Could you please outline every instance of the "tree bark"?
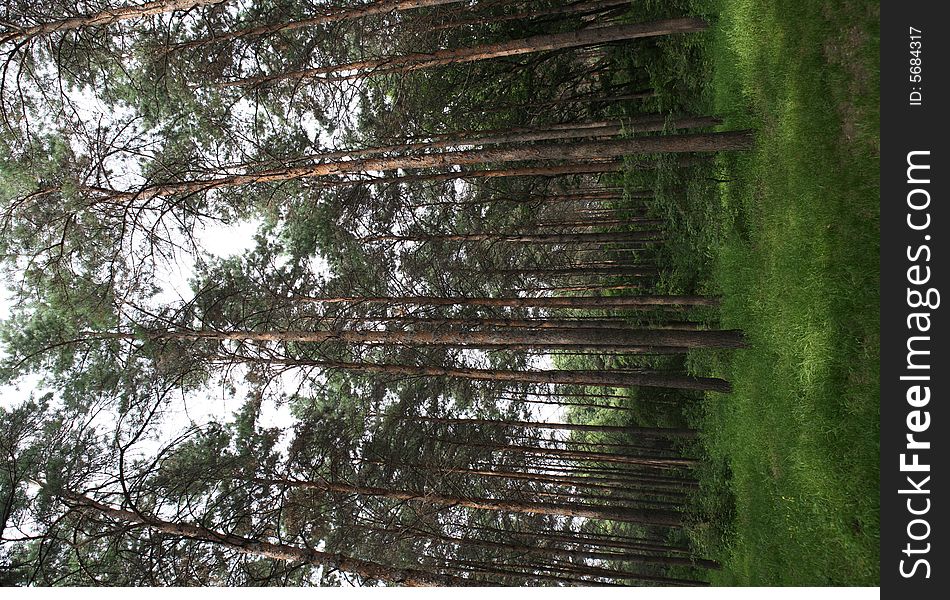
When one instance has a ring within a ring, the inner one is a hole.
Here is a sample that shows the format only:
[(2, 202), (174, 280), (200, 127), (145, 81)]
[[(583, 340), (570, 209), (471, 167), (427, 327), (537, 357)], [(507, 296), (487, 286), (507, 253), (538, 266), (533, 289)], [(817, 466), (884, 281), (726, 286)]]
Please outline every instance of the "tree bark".
[[(533, 225), (538, 228), (561, 230), (583, 230), (597, 227), (602, 228), (611, 227), (615, 228), (619, 226), (632, 225), (643, 227), (648, 226), (662, 226), (669, 222), (665, 219), (640, 217), (611, 218), (592, 216), (580, 221), (562, 220), (539, 221)], [(614, 229), (611, 231), (618, 231)]]
[[(592, 328), (538, 329), (518, 328), (498, 329), (488, 331), (466, 330), (428, 330), (410, 331), (388, 330), (284, 331), (217, 331), (213, 330), (147, 331), (142, 335), (147, 339), (220, 340), (271, 342), (303, 342), (320, 343), (332, 341), (354, 344), (378, 344), (433, 345), (459, 347), (480, 345), (499, 346), (549, 347), (582, 345), (590, 347), (607, 346), (619, 347), (630, 346), (661, 346), (695, 348), (733, 348), (742, 346), (741, 331), (701, 330), (598, 329)], [(98, 336), (119, 339), (136, 339), (136, 333), (105, 333)]]
[[(463, 475), (473, 475), (513, 480), (519, 480), (551, 485), (575, 488), (583, 488), (612, 493), (620, 491), (631, 491), (670, 498), (682, 501), (687, 497), (685, 493), (654, 488), (641, 484), (632, 484), (628, 482), (610, 481), (597, 481), (593, 478), (579, 475), (567, 475), (544, 473), (504, 471), (495, 469), (461, 468), (427, 465), (395, 463), (389, 463), (378, 461), (362, 460), (361, 462), (373, 463), (401, 467), (420, 468), (441, 473), (449, 473)], [(637, 501), (635, 497), (623, 495), (622, 499)]]
[[(446, 168), (484, 163), (500, 163), (533, 160), (588, 160), (592, 157), (612, 158), (632, 154), (674, 152), (713, 152), (744, 149), (751, 145), (751, 132), (731, 132), (654, 136), (621, 140), (543, 145), (518, 148), (499, 148), (453, 151), (430, 154), (336, 160), (330, 162), (222, 176), (174, 183), (148, 185), (137, 191), (117, 192), (102, 188), (79, 187), (108, 201), (145, 200), (162, 196), (198, 193), (214, 189), (252, 184), (286, 181), (331, 175), (356, 174), (368, 171), (382, 171), (423, 168)], [(452, 173), (453, 178), (463, 178), (464, 173)]]
[(280, 484), (302, 488), (317, 489), (339, 493), (378, 497), (404, 501), (414, 501), (443, 506), (455, 506), (490, 511), (603, 519), (671, 527), (680, 527), (683, 519), (680, 513), (668, 510), (619, 508), (580, 504), (561, 504), (446, 495), (428, 491), (422, 492), (355, 485), (338, 482), (259, 478), (253, 481), (271, 485)]
[[(432, 533), (421, 529), (405, 527), (395, 531), (387, 529), (371, 528), (381, 532), (425, 538), (454, 545), (490, 548), (514, 553), (547, 556), (556, 556), (590, 560), (609, 560), (647, 564), (656, 564), (668, 566), (687, 566), (707, 568), (718, 568), (719, 564), (713, 561), (683, 557), (659, 556), (628, 553), (612, 553), (571, 549), (541, 545), (532, 545), (505, 543), (470, 537), (465, 538), (443, 534)], [(624, 578), (638, 579), (641, 575), (634, 573), (626, 573)]]
[[(640, 24), (619, 25), (561, 33), (537, 35), (526, 38), (491, 44), (485, 44), (467, 48), (439, 50), (431, 53), (409, 54), (299, 70), (269, 75), (243, 78), (219, 83), (218, 86), (249, 86), (288, 80), (298, 80), (311, 78), (340, 79), (354, 79), (382, 73), (402, 73), (441, 66), (514, 56), (537, 52), (566, 49), (625, 40), (702, 31), (708, 27), (705, 21), (697, 18), (679, 18)], [(355, 74), (343, 75), (338, 74), (355, 71)]]
[(332, 23), (350, 21), (371, 16), (458, 3), (463, 0), (382, 0), (364, 4), (356, 7), (331, 10), (324, 14), (306, 19), (247, 28), (174, 45), (161, 50), (161, 54), (166, 54), (247, 37), (255, 37), (284, 31), (288, 31)]
[(638, 118), (618, 120), (587, 122), (573, 122), (489, 131), (456, 132), (431, 136), (429, 140), (388, 147), (386, 149), (411, 151), (472, 145), (497, 145), (580, 138), (606, 138), (618, 136), (626, 132), (637, 133), (662, 131), (668, 127), (673, 130), (709, 127), (721, 124), (723, 120), (713, 117), (679, 117), (668, 120), (665, 116), (660, 115), (642, 119)]
[(531, 454), (578, 461), (601, 462), (607, 462), (663, 469), (691, 468), (698, 465), (699, 461), (695, 459), (677, 458), (662, 458), (646, 456), (634, 456), (622, 454), (584, 451), (510, 444), (496, 444), (465, 442), (442, 438), (434, 438), (445, 442), (474, 447), (485, 448), (498, 451)]
[(564, 423), (560, 422), (544, 422), (496, 420), (469, 418), (448, 418), (420, 416), (395, 417), (400, 420), (411, 421), (418, 421), (450, 425), (479, 425), (528, 429), (548, 429), (605, 433), (619, 433), (656, 438), (667, 438), (696, 439), (697, 431), (693, 429), (679, 428), (661, 428)]
[(606, 277), (611, 276), (644, 277), (650, 277), (659, 275), (659, 269), (651, 266), (629, 266), (615, 267), (611, 266), (593, 267), (577, 266), (579, 267), (527, 268), (519, 269), (515, 268), (507, 269), (481, 269), (478, 273), (494, 275), (522, 275), (535, 276), (542, 278), (557, 276), (597, 275)]
[(501, 318), (479, 318), (475, 319), (455, 318), (400, 316), (389, 317), (346, 317), (346, 322), (381, 323), (400, 323), (414, 325), (423, 325), (429, 327), (455, 326), (472, 327), (494, 327), (544, 329), (569, 329), (584, 328), (607, 329), (627, 329), (631, 326), (624, 320), (603, 320), (595, 318), (569, 319), (523, 319)]
[[(689, 554), (689, 548), (665, 545), (648, 538), (637, 538), (626, 536), (599, 536), (593, 533), (574, 532), (569, 530), (540, 532), (528, 531), (512, 531), (493, 527), (476, 525), (467, 527), (479, 531), (486, 531), (495, 534), (500, 534), (519, 543), (543, 543), (541, 542), (524, 542), (523, 538), (541, 539), (545, 541), (552, 540), (578, 546), (600, 546), (634, 550), (664, 552), (682, 554)], [(462, 524), (454, 523), (455, 526), (462, 527)]]
[(571, 370), (516, 371), (507, 370), (369, 363), (356, 363), (337, 361), (322, 361), (298, 359), (272, 359), (244, 356), (217, 357), (220, 362), (243, 362), (300, 367), (313, 367), (411, 377), (445, 377), (485, 381), (503, 381), (524, 383), (603, 386), (621, 388), (646, 387), (657, 387), (726, 393), (732, 391), (729, 382), (721, 379), (657, 373), (641, 373)]
[[(514, 291), (523, 292), (531, 294), (542, 292), (562, 294), (568, 292), (600, 292), (612, 290), (646, 290), (649, 286), (642, 284), (627, 284), (617, 285), (595, 284), (579, 285), (568, 285), (520, 288), (515, 288)], [(612, 327), (609, 325), (601, 325), (605, 327)], [(596, 295), (604, 295), (602, 294), (593, 294)]]
[(415, 296), (397, 297), (343, 297), (327, 298), (299, 296), (294, 299), (299, 302), (325, 303), (385, 304), (427, 306), (472, 306), (487, 307), (607, 309), (676, 306), (707, 306), (714, 307), (719, 305), (719, 299), (714, 297), (688, 296), (638, 295), (640, 296), (574, 296), (552, 297), (504, 297), (488, 298)]
[[(482, 206), (487, 204), (504, 203), (533, 204), (543, 205), (591, 202), (617, 201), (624, 199), (624, 193), (620, 191), (610, 191), (606, 192), (590, 192), (574, 194), (566, 193), (539, 195), (509, 196), (458, 201), (450, 200), (419, 203), (413, 203), (413, 207), (444, 206)], [(629, 198), (653, 198), (653, 191), (636, 190), (626, 193)], [(580, 212), (578, 208), (573, 208), (574, 213)], [(603, 211), (613, 215), (615, 211)]]
[(0, 33), (0, 44), (21, 41), (34, 37), (63, 31), (67, 31), (96, 26), (106, 26), (117, 22), (182, 10), (187, 10), (202, 6), (218, 4), (229, 0), (154, 0), (143, 4), (107, 9), (93, 14), (67, 18), (27, 27), (15, 28)]
[(361, 242), (375, 242), (382, 241), (405, 242), (409, 241), (422, 242), (495, 242), (539, 244), (568, 244), (598, 242), (604, 243), (636, 241), (653, 241), (662, 240), (663, 231), (622, 231), (616, 232), (545, 233), (539, 234), (486, 234), (482, 233), (433, 235), (384, 235), (361, 238)]

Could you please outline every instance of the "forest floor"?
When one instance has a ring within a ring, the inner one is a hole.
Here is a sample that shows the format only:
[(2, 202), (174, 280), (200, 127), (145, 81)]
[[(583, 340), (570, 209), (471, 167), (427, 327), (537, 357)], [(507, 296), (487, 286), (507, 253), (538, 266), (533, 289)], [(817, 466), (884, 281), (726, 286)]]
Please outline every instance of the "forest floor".
[(878, 2), (722, 0), (719, 26), (712, 42), (714, 111), (727, 117), (726, 128), (754, 127), (759, 134), (754, 152), (723, 157), (720, 163), (720, 244), (710, 252), (714, 265), (707, 291), (723, 295), (722, 326), (746, 331), (750, 348), (727, 357), (698, 356), (692, 360), (692, 369), (732, 380), (735, 393), (708, 397), (701, 421), (710, 458), (730, 480), (708, 482), (707, 493), (718, 494), (716, 486), (727, 485), (734, 502), (734, 518), (721, 537), (719, 555), (725, 570), (713, 574), (715, 583), (730, 585), (877, 585), (879, 580), (879, 189)]
[[(654, 109), (677, 112), (708, 111), (725, 118), (724, 129), (756, 129), (757, 141), (754, 151), (721, 156), (716, 162), (662, 173), (657, 188), (660, 213), (674, 221), (677, 242), (665, 256), (668, 292), (693, 291), (723, 296), (720, 325), (745, 330), (749, 347), (742, 351), (689, 355), (690, 372), (727, 378), (735, 385), (733, 394), (710, 394), (687, 413), (702, 434), (706, 460), (691, 538), (702, 554), (721, 562), (724, 569), (708, 574), (716, 585), (877, 585), (879, 581), (879, 21), (877, 1), (679, 0), (677, 8), (649, 2), (659, 10), (685, 10), (706, 15), (715, 25), (703, 41), (674, 41), (655, 56), (624, 55), (626, 73), (650, 72), (652, 86), (661, 91)], [(626, 186), (643, 186), (647, 180), (629, 171)]]

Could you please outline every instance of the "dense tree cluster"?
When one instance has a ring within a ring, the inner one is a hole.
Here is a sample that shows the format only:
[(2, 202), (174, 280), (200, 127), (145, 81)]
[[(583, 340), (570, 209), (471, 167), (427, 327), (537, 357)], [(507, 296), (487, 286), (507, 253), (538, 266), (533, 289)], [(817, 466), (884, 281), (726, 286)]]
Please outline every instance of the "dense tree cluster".
[[(0, 20), (0, 201), (0, 253), (10, 285), (11, 311), (3, 326), (2, 383), (28, 397), (2, 409), (0, 577), (5, 584), (70, 585), (486, 585), (698, 585), (713, 563), (691, 552), (680, 533), (697, 463), (688, 450), (697, 433), (663, 416), (688, 393), (729, 391), (728, 381), (687, 375), (682, 362), (686, 351), (741, 347), (742, 334), (705, 325), (716, 297), (664, 293), (655, 253), (667, 240), (667, 222), (650, 209), (653, 190), (624, 188), (609, 176), (625, 169), (649, 173), (665, 160), (687, 165), (750, 144), (749, 132), (719, 132), (715, 116), (650, 113), (636, 108), (653, 94), (644, 81), (617, 81), (608, 57), (618, 44), (652, 47), (658, 39), (703, 31), (707, 23), (690, 15), (643, 22), (631, 0), (154, 0), (85, 0), (78, 2), (7, 2)], [(257, 227), (251, 249), (224, 257), (207, 252), (207, 235), (243, 223)]]

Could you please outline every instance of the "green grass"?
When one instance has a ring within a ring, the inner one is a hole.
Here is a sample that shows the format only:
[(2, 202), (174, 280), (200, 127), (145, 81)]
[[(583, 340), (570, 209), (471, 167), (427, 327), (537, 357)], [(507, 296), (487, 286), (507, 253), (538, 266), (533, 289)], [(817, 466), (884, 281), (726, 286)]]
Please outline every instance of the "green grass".
[(616, 51), (616, 80), (656, 89), (655, 99), (616, 108), (620, 116), (642, 112), (714, 114), (725, 118), (723, 130), (755, 129), (756, 147), (681, 169), (670, 158), (659, 172), (626, 171), (622, 182), (628, 189), (655, 188), (657, 216), (667, 219), (670, 234), (657, 260), (664, 272), (661, 292), (719, 294), (724, 301), (719, 314), (703, 315), (711, 325), (745, 330), (749, 348), (740, 351), (691, 353), (686, 366), (693, 374), (722, 377), (733, 382), (733, 394), (711, 394), (685, 407), (688, 419), (702, 431), (701, 494), (696, 498), (689, 535), (698, 553), (721, 562), (723, 568), (707, 575), (717, 585), (877, 585), (879, 581), (879, 10), (877, 2), (860, 0), (642, 0), (631, 13), (630, 20), (643, 21), (687, 14), (704, 16), (714, 24), (708, 35), (663, 38)]
[(746, 330), (750, 348), (727, 355), (692, 356), (691, 369), (731, 379), (735, 393), (708, 397), (699, 416), (709, 457), (703, 512), (716, 523), (698, 524), (693, 534), (699, 544), (722, 561), (725, 569), (712, 574), (713, 583), (731, 585), (876, 585), (879, 580), (879, 375), (878, 36), (877, 2), (721, 0), (719, 23), (710, 43), (714, 111), (727, 117), (728, 129), (755, 127), (758, 137), (754, 151), (720, 158), (716, 168), (722, 183), (708, 227), (716, 231), (692, 251), (712, 256), (712, 271), (698, 285), (723, 296), (721, 326)]

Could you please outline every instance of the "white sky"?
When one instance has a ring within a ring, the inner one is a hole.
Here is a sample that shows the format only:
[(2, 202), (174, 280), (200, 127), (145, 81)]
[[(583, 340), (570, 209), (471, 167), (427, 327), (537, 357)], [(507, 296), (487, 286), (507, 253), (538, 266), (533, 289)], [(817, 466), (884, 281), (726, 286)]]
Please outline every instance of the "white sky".
[[(214, 257), (223, 259), (239, 255), (254, 247), (254, 237), (260, 221), (246, 221), (231, 225), (204, 225), (195, 232), (196, 239), (203, 251)], [(187, 283), (195, 274), (195, 256), (185, 255), (178, 257), (174, 264), (166, 265), (158, 278), (165, 288), (156, 298), (156, 302), (173, 302), (192, 299), (194, 292)], [(226, 417), (240, 407), (240, 403), (233, 400), (209, 398), (205, 407), (199, 403), (189, 402), (187, 411), (183, 405), (169, 407), (170, 413), (182, 415), (176, 421), (183, 426), (189, 422), (200, 423), (207, 421), (209, 416)], [(18, 386), (0, 386), (0, 404), (7, 407), (15, 405), (29, 397), (32, 392), (43, 393), (36, 389), (40, 378), (36, 375), (31, 375)], [(292, 422), (288, 409), (268, 406), (262, 415), (266, 426), (285, 426)], [(8, 319), (11, 301), (9, 290), (4, 285), (0, 290), (0, 319)], [(0, 345), (0, 354), (5, 351)], [(312, 263), (318, 265), (319, 261)]]

